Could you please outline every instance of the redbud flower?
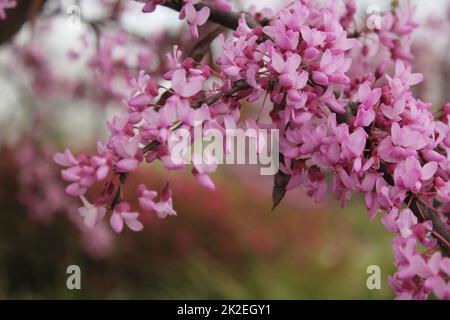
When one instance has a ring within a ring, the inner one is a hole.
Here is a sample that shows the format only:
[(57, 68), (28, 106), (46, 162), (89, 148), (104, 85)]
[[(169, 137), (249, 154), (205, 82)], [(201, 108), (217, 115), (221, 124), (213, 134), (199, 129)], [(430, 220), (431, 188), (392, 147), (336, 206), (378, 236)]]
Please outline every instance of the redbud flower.
[(79, 214), (83, 217), (83, 221), (86, 226), (90, 228), (95, 227), (93, 226), (97, 224), (102, 220), (106, 213), (106, 209), (102, 207), (98, 207), (93, 205), (87, 201), (87, 200), (84, 196), (80, 196), (80, 198), (83, 204), (83, 206), (78, 209)]
[(127, 202), (122, 202), (116, 206), (110, 218), (110, 224), (113, 229), (116, 233), (121, 233), (123, 229), (124, 223), (127, 225), (130, 230), (137, 231), (142, 231), (143, 227), (142, 223), (137, 220), (139, 216), (139, 212), (130, 212), (130, 206)]

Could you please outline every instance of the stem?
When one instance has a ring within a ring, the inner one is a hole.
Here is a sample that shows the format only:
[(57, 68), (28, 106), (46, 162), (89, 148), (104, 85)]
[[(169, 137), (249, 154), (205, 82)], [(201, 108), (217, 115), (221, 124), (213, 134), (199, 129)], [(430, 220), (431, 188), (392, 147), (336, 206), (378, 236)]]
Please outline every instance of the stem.
[[(420, 222), (423, 222), (429, 220), (432, 222), (433, 227), (433, 231), (432, 233), (433, 237), (437, 239), (438, 243), (441, 248), (444, 255), (450, 256), (450, 232), (446, 224), (443, 223), (437, 213), (434, 207), (432, 211), (428, 206), (429, 205), (424, 206), (420, 199), (412, 193), (408, 193), (407, 197), (405, 198), (404, 202), (410, 209)], [(382, 165), (379, 171), (383, 174), (385, 179), (388, 184), (394, 185), (394, 181), (391, 175), (387, 173), (387, 169), (386, 165)]]
[(238, 92), (241, 91), (251, 88), (251, 86), (244, 80), (236, 80), (238, 81), (234, 82), (230, 91), (224, 95), (221, 91), (209, 97), (204, 100), (192, 104), (192, 109), (196, 109), (200, 108), (203, 104), (208, 104), (206, 105), (210, 106), (219, 100), (222, 96), (229, 97)]
[(120, 173), (119, 176), (119, 185), (117, 189), (113, 199), (111, 203), (110, 208), (112, 210), (114, 210), (115, 206), (121, 202), (121, 200), (123, 193), (123, 187), (122, 187), (125, 183), (127, 178), (127, 174), (125, 173)]
[(31, 21), (39, 14), (47, 0), (30, 0), (28, 1), (17, 1), (16, 7), (7, 11), (7, 15), (6, 20), (1, 22), (0, 35), (0, 45), (10, 40), (22, 27), (27, 21)]

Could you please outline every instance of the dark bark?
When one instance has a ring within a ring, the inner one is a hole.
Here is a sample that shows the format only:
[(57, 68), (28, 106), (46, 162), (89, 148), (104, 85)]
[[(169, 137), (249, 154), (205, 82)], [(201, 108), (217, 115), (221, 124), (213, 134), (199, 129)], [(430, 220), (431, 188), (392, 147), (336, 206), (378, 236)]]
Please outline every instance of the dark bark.
[(18, 0), (16, 7), (12, 9), (8, 9), (6, 12), (7, 16), (5, 20), (0, 21), (0, 45), (10, 40), (22, 27), (27, 21), (32, 20), (37, 16), (42, 9), (44, 4), (46, 0)]

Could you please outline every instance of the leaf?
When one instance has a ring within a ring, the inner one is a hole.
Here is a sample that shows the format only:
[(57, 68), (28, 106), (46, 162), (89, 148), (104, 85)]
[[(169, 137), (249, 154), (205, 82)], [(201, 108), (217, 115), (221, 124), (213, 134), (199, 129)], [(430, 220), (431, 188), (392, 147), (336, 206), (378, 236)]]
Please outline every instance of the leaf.
[(272, 201), (273, 205), (272, 207), (272, 211), (277, 207), (284, 197), (286, 193), (286, 187), (288, 184), (290, 180), (291, 176), (284, 173), (283, 173), (280, 169), (274, 177), (274, 184), (272, 196)]

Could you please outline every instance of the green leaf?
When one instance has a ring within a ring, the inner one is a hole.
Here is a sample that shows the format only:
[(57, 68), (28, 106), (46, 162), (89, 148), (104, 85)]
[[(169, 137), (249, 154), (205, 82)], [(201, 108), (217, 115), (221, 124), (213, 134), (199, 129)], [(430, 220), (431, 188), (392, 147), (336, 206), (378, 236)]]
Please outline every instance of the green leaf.
[(277, 207), (284, 197), (286, 193), (286, 187), (288, 184), (290, 180), (291, 176), (284, 173), (283, 173), (280, 169), (274, 177), (274, 184), (272, 196), (272, 201), (273, 205), (272, 207), (272, 211)]

